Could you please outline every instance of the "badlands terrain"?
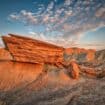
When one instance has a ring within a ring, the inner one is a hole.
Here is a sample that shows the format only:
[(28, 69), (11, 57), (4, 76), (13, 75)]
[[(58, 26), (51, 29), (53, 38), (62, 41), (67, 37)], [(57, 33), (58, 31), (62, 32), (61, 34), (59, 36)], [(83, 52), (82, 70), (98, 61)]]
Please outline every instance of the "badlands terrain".
[(5, 48), (0, 48), (0, 105), (105, 105), (105, 50), (96, 51), (92, 49), (72, 48), (64, 48), (60, 46), (58, 46), (45, 42), (33, 39), (20, 36), (11, 34), (7, 35), (9, 36), (2, 36), (2, 39), (5, 45)]

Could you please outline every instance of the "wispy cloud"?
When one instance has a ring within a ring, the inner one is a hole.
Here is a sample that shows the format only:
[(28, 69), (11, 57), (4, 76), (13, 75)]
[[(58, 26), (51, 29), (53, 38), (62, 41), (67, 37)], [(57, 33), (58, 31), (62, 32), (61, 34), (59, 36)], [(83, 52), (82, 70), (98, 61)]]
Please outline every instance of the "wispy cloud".
[[(9, 17), (12, 20), (18, 21), (28, 25), (41, 25), (45, 28), (44, 29), (41, 33), (43, 34), (43, 38), (47, 37), (45, 38), (49, 40), (55, 39), (53, 41), (53, 42), (62, 44), (64, 41), (66, 46), (67, 45), (71, 42), (74, 43), (76, 43), (81, 36), (84, 35), (85, 32), (97, 29), (98, 28), (105, 26), (105, 2), (102, 1), (104, 0), (100, 0), (100, 2), (97, 1), (99, 0), (93, 1), (95, 0), (79, 0), (76, 2), (73, 0), (63, 0), (65, 1), (61, 3), (57, 2), (60, 0), (53, 0), (55, 1), (50, 0), (52, 1), (47, 5), (46, 9), (44, 3), (38, 5), (40, 5), (38, 9), (38, 11), (30, 11), (22, 10), (18, 13), (11, 13)], [(55, 31), (57, 35), (51, 35), (52, 32), (54, 34)], [(57, 34), (57, 32), (60, 33), (62, 33), (62, 35)], [(30, 34), (34, 34), (32, 31)], [(49, 38), (48, 36), (49, 33)], [(52, 36), (54, 37), (53, 39)], [(37, 34), (39, 34), (38, 32)], [(51, 39), (50, 37), (51, 36)]]
[(29, 11), (23, 10), (22, 9), (18, 15), (18, 13), (14, 13), (10, 14), (9, 18), (15, 20), (22, 22), (26, 24), (37, 24), (37, 18), (33, 15), (35, 14)]
[(105, 19), (105, 5), (104, 7), (100, 8), (96, 11), (95, 16), (98, 18)]

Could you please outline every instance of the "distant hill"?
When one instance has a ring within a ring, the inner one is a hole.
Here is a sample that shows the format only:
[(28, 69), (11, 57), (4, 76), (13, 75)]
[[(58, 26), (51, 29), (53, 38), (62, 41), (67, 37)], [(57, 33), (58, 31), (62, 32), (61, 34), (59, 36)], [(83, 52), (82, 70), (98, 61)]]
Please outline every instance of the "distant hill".
[(93, 49), (89, 49), (77, 48), (67, 48), (69, 49), (65, 49), (64, 56), (65, 60), (69, 61), (73, 59), (79, 62), (95, 62), (93, 61), (98, 62), (104, 62), (105, 60), (105, 50), (101, 50), (97, 51)]
[(88, 49), (78, 48), (68, 48), (66, 49), (65, 50), (64, 55), (64, 59), (65, 57), (68, 61), (74, 59), (79, 62), (83, 62), (90, 61), (94, 60), (96, 51), (92, 49)]

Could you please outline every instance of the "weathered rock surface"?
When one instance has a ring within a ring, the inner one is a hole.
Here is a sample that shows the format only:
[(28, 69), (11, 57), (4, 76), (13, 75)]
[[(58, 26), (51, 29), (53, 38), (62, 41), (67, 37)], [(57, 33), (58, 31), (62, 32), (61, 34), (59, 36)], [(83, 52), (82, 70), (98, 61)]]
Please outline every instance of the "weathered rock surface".
[[(23, 88), (23, 87), (13, 89), (7, 92), (4, 92), (0, 91), (0, 98), (2, 101), (0, 102), (7, 103), (7, 105), (90, 105), (96, 105), (97, 102), (97, 105), (104, 105), (105, 103), (105, 83), (104, 81), (105, 79), (101, 80), (89, 79), (81, 78), (77, 81), (72, 80), (68, 82), (68, 86), (67, 84), (63, 85), (59, 84), (59, 80), (55, 81), (56, 79), (56, 78), (51, 75), (55, 75), (54, 74), (50, 74), (49, 77), (49, 79), (47, 79), (47, 85), (46, 82), (46, 77), (43, 77), (41, 80), (37, 81), (37, 85), (36, 82), (36, 81), (30, 83)], [(39, 90), (35, 90), (35, 87), (41, 88)], [(52, 79), (54, 78), (54, 80)]]
[(95, 57), (96, 61), (101, 62), (105, 62), (105, 50), (102, 50), (98, 51), (95, 53)]
[(37, 64), (23, 63), (8, 61), (0, 61), (0, 90), (4, 91), (5, 89), (5, 91), (15, 89), (13, 88), (18, 88), (18, 87), (26, 85), (31, 82), (35, 80), (40, 74), (41, 72), (42, 74), (43, 68), (43, 64)]
[(75, 61), (71, 61), (68, 63), (64, 63), (63, 65), (64, 67), (67, 71), (71, 78), (72, 77), (74, 79), (78, 79), (79, 78), (80, 68), (77, 62)]
[(65, 56), (63, 57), (67, 58), (68, 61), (74, 59), (80, 62), (87, 62), (85, 61), (89, 62), (94, 60), (95, 59), (95, 55), (96, 51), (92, 49), (86, 50), (88, 49), (78, 48), (69, 48), (65, 49), (65, 50), (64, 54), (65, 52)]
[(74, 79), (78, 79), (79, 77), (80, 68), (78, 64), (75, 62), (74, 61), (70, 62), (70, 65), (68, 67), (68, 69), (72, 78)]
[(51, 44), (37, 40), (33, 39), (20, 36), (16, 36), (16, 35), (9, 34), (8, 38), (7, 36), (3, 36), (3, 39), (7, 49), (9, 50), (13, 57), (15, 61), (26, 62), (37, 63), (41, 63), (45, 62), (52, 63), (62, 62), (63, 58), (63, 52), (64, 48), (56, 46), (56, 45)]
[(12, 57), (9, 51), (3, 48), (0, 48), (0, 60), (12, 60)]
[[(5, 49), (1, 49), (0, 51), (0, 104), (7, 105), (105, 105), (105, 52), (104, 50), (100, 51), (88, 50), (76, 48), (66, 49), (50, 44), (40, 41), (28, 38), (12, 35), (8, 36), (4, 36), (3, 39), (5, 43), (6, 47)], [(2, 57), (6, 59), (3, 62)], [(10, 59), (11, 57), (12, 55), (12, 59)]]

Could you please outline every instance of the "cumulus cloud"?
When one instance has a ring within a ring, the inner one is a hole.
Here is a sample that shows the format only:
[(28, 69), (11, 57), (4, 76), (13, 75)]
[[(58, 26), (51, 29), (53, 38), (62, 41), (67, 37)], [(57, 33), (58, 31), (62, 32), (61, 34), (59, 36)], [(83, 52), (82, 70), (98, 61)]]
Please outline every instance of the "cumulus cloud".
[[(76, 43), (82, 35), (84, 35), (83, 33), (90, 31), (95, 30), (101, 27), (104, 27), (105, 25), (105, 2), (102, 1), (104, 0), (100, 0), (100, 2), (97, 1), (99, 0), (93, 1), (95, 0), (83, 0), (85, 1), (79, 0), (76, 2), (73, 0), (63, 0), (65, 1), (61, 3), (57, 2), (60, 0), (51, 0), (47, 6), (47, 7), (42, 3), (43, 4), (39, 4), (39, 6), (38, 11), (30, 11), (22, 10), (18, 13), (13, 13), (9, 16), (11, 20), (16, 20), (20, 22), (23, 22), (24, 24), (40, 26), (40, 25), (44, 27), (42, 32), (42, 37), (49, 40), (53, 40), (53, 42), (62, 44), (63, 42), (63, 45), (65, 41), (65, 45), (70, 45), (71, 43), (76, 44)], [(51, 35), (52, 32), (54, 34), (55, 31), (56, 33), (56, 35)], [(61, 33), (63, 34), (59, 36), (57, 33)], [(30, 34), (34, 34), (32, 31)]]

